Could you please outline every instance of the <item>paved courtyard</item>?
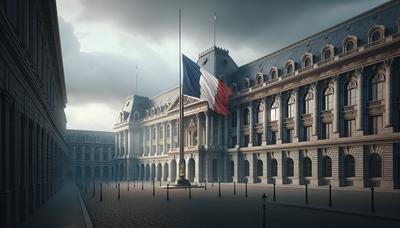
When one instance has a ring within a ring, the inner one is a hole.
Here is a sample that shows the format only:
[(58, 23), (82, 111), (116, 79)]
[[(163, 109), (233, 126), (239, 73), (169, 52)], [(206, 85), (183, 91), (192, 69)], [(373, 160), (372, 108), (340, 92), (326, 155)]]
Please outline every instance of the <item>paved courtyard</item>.
[(400, 227), (400, 192), (391, 193), (375, 192), (375, 212), (370, 212), (371, 204), (370, 191), (332, 190), (332, 207), (328, 207), (328, 189), (308, 189), (308, 205), (305, 205), (305, 188), (276, 187), (276, 202), (273, 201), (273, 186), (259, 185), (248, 185), (248, 198), (245, 197), (245, 184), (236, 185), (236, 195), (233, 194), (233, 184), (221, 184), (221, 197), (218, 196), (218, 184), (207, 184), (207, 190), (201, 189), (192, 189), (192, 199), (189, 200), (189, 190), (179, 189), (169, 190), (170, 199), (168, 202), (166, 190), (159, 188), (159, 183), (156, 183), (155, 196), (153, 197), (151, 183), (144, 183), (144, 190), (141, 190), (141, 183), (136, 183), (136, 188), (131, 181), (129, 193), (126, 182), (121, 183), (120, 200), (118, 202), (118, 193), (115, 182), (110, 182), (109, 187), (103, 182), (103, 199), (99, 202), (99, 183), (96, 184), (96, 192), (93, 198), (93, 185), (89, 186), (86, 195), (83, 187), (81, 193), (95, 227), (262, 227), (262, 194), (267, 193), (267, 209), (266, 213), (267, 227)]

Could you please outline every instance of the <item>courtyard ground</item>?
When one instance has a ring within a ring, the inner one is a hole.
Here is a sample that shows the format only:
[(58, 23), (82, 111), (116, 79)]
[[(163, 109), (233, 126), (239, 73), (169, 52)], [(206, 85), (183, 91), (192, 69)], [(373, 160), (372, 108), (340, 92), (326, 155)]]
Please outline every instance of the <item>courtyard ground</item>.
[(214, 187), (207, 183), (207, 190), (196, 188), (192, 189), (190, 200), (188, 189), (175, 189), (169, 191), (169, 200), (167, 200), (167, 190), (159, 187), (159, 182), (155, 186), (155, 197), (152, 193), (152, 184), (148, 182), (144, 184), (144, 190), (141, 189), (141, 182), (137, 183), (130, 182), (130, 188), (128, 192), (127, 182), (120, 182), (120, 200), (118, 200), (118, 192), (115, 182), (103, 183), (102, 200), (100, 202), (99, 181), (96, 185), (95, 196), (93, 196), (93, 184), (89, 186), (85, 194), (84, 187), (81, 188), (81, 193), (93, 223), (95, 227), (231, 227), (262, 227), (262, 194), (266, 193), (267, 197), (266, 204), (266, 227), (400, 227), (400, 192), (387, 193), (381, 192), (375, 192), (375, 211), (371, 213), (371, 193), (367, 191), (339, 190), (332, 190), (332, 206), (328, 207), (328, 189), (308, 189), (308, 205), (305, 204), (305, 188), (276, 187), (276, 201), (273, 201), (273, 187), (269, 185), (248, 185), (248, 197), (245, 196), (245, 184), (236, 184), (236, 196), (234, 192), (232, 183), (221, 183), (221, 198), (218, 193), (218, 183), (214, 183)]

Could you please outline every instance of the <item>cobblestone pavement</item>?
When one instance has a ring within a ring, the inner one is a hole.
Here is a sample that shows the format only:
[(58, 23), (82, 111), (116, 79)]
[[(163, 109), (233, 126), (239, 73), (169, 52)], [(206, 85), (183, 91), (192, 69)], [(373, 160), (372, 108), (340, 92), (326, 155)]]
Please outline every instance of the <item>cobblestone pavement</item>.
[[(192, 199), (188, 200), (189, 191), (182, 189), (169, 190), (170, 201), (166, 201), (166, 190), (160, 188), (156, 182), (155, 194), (153, 198), (151, 183), (145, 183), (144, 190), (141, 190), (141, 183), (136, 183), (136, 188), (130, 181), (130, 192), (127, 191), (127, 182), (121, 183), (120, 200), (118, 202), (118, 192), (114, 181), (108, 186), (103, 182), (103, 200), (99, 202), (99, 186), (97, 182), (95, 196), (93, 198), (93, 187), (89, 186), (86, 194), (82, 191), (82, 195), (95, 227), (230, 227), (262, 227), (262, 193), (267, 193), (267, 227), (400, 227), (400, 193), (396, 192), (392, 193), (375, 192), (375, 212), (370, 217), (370, 192), (366, 191), (332, 190), (333, 207), (328, 207), (328, 189), (308, 189), (308, 205), (305, 205), (305, 190), (301, 188), (276, 187), (276, 193), (277, 201), (273, 202), (273, 187), (265, 185), (248, 185), (248, 198), (245, 197), (245, 184), (237, 184), (236, 195), (233, 194), (233, 184), (221, 184), (221, 198), (218, 197), (218, 184), (207, 184), (207, 190), (201, 189), (192, 189)], [(399, 219), (390, 219), (395, 216)]]
[(55, 195), (50, 198), (48, 202), (39, 209), (25, 222), (21, 224), (21, 227), (26, 228), (70, 228), (84, 228), (85, 224), (81, 209), (79, 193), (74, 183), (70, 182), (63, 183), (63, 185)]

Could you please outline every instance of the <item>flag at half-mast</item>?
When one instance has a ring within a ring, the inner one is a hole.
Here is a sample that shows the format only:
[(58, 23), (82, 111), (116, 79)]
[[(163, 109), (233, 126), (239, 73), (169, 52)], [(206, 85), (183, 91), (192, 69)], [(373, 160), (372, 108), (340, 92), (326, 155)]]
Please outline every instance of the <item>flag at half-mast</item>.
[(225, 116), (229, 114), (228, 104), (228, 100), (232, 93), (231, 88), (221, 80), (220, 80), (211, 74), (184, 55), (182, 55), (183, 69), (183, 94), (195, 97), (208, 101), (208, 106), (215, 112)]

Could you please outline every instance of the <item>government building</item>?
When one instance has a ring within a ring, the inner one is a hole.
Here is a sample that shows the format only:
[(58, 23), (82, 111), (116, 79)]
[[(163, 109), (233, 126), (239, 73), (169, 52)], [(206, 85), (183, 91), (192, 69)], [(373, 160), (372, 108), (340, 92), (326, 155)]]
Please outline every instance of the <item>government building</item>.
[[(391, 1), (380, 6), (247, 64), (238, 67), (227, 50), (214, 46), (200, 54), (197, 61), (199, 65), (231, 86), (233, 93), (229, 101), (230, 114), (227, 118), (210, 111), (206, 102), (188, 96), (184, 96), (184, 154), (186, 166), (186, 177), (194, 183), (204, 181), (242, 182), (294, 186), (307, 184), (312, 187), (332, 185), (333, 188), (346, 188), (361, 189), (373, 186), (382, 191), (389, 191), (400, 188), (400, 1)], [(175, 181), (178, 173), (179, 155), (178, 131), (179, 115), (179, 88), (174, 88), (151, 98), (137, 95), (127, 97), (114, 126), (115, 143), (114, 169), (119, 179)]]
[(92, 131), (84, 130), (69, 130), (68, 128), (66, 136), (66, 141), (68, 145), (68, 155), (70, 162), (68, 173), (68, 178), (78, 183), (85, 181), (102, 180), (107, 181), (111, 180), (114, 175), (114, 168), (112, 164), (115, 149), (114, 136), (113, 132)]
[(27, 1), (11, 0), (0, 0), (0, 7), (0, 167), (0, 228), (17, 227), (52, 197), (59, 188), (66, 173), (67, 163), (67, 146), (64, 140), (66, 128), (66, 117), (64, 111), (67, 101), (63, 67), (56, 5), (55, 0), (31, 0)]

